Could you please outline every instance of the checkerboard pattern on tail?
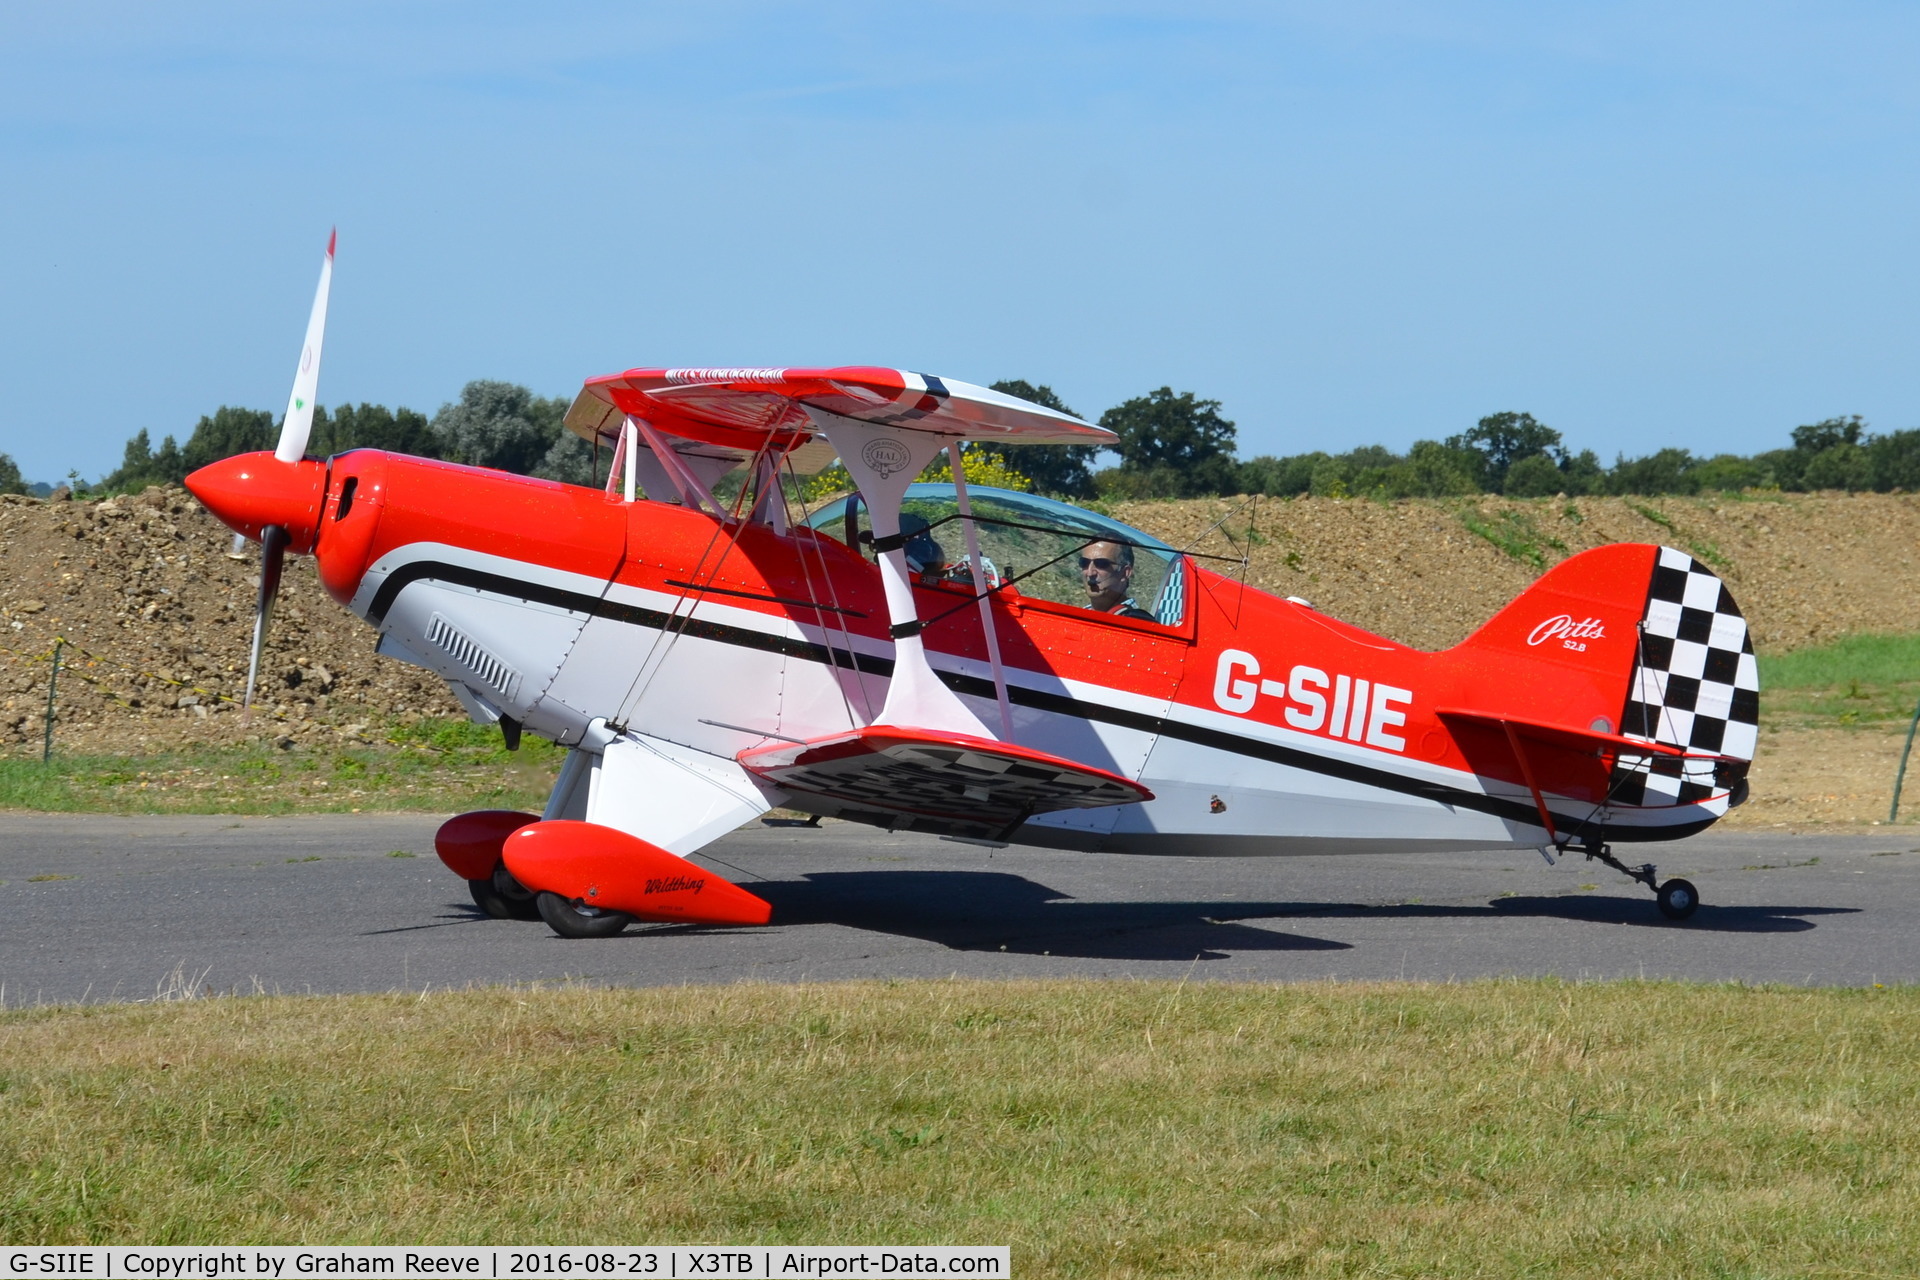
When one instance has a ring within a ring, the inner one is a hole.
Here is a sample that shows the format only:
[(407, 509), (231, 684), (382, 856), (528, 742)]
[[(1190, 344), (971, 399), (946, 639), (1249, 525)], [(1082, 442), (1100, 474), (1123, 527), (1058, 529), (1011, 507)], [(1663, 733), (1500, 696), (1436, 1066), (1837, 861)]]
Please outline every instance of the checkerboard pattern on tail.
[[(1641, 627), (1640, 651), (1621, 724), (1621, 732), (1700, 753), (1752, 760), (1757, 742), (1759, 680), (1747, 623), (1729, 591), (1717, 576), (1687, 553), (1663, 547), (1658, 552)], [(1611, 799), (1615, 805), (1645, 807), (1698, 803), (1728, 790), (1712, 761), (1621, 759), (1611, 779)]]

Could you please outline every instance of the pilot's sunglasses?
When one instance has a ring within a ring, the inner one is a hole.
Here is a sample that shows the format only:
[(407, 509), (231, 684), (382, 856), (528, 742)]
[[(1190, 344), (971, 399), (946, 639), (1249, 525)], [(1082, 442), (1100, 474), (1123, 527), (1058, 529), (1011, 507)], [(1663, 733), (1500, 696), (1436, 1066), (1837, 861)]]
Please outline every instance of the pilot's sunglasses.
[(1078, 562), (1080, 570), (1084, 571), (1091, 567), (1104, 572), (1111, 572), (1116, 570), (1120, 567), (1117, 561), (1106, 558), (1091, 558), (1081, 557)]

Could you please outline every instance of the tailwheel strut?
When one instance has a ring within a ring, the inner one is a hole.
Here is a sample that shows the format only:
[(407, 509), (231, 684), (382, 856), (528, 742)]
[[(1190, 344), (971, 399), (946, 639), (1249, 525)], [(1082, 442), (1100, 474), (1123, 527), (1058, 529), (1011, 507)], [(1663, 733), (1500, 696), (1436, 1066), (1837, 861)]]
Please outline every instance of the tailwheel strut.
[(1587, 859), (1600, 862), (1655, 891), (1658, 908), (1668, 919), (1685, 920), (1694, 914), (1700, 902), (1697, 890), (1691, 882), (1677, 877), (1660, 883), (1654, 863), (1644, 863), (1637, 867), (1628, 866), (1616, 858), (1607, 843), (1582, 844), (1581, 849)]

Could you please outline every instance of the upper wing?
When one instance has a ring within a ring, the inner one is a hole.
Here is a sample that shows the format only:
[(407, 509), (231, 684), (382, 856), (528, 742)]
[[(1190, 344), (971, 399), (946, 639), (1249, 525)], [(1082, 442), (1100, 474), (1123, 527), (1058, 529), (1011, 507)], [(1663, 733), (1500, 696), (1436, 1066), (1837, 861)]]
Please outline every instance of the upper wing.
[(585, 438), (613, 442), (625, 416), (642, 417), (673, 436), (753, 452), (771, 440), (781, 450), (794, 448), (816, 431), (810, 409), (856, 420), (980, 441), (1104, 445), (1117, 441), (1113, 432), (1051, 409), (977, 385), (897, 369), (851, 366), (831, 368), (722, 368), (636, 369), (587, 381), (565, 418), (568, 428)]

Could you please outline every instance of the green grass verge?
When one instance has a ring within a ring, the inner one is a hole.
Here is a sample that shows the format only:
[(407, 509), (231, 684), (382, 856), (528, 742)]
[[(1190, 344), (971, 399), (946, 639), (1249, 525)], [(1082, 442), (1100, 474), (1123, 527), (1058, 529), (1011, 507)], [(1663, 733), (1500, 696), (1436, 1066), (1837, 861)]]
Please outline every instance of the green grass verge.
[(1775, 656), (1763, 654), (1759, 657), (1763, 714), (1769, 723), (1818, 726), (1881, 726), (1908, 721), (1920, 696), (1920, 636), (1883, 634), (1850, 636), (1831, 644)]
[(1481, 514), (1477, 507), (1465, 507), (1459, 513), (1459, 518), (1470, 532), (1486, 541), (1504, 554), (1539, 571), (1546, 568), (1550, 551), (1562, 556), (1568, 551), (1565, 543), (1542, 530), (1529, 513), (1514, 509), (1502, 509), (1489, 518)]
[(1541, 982), (1246, 986), (1076, 982), (949, 982), (617, 990), (488, 990), (440, 995), (216, 999), (176, 1004), (16, 1011), (0, 1018), (0, 1239), (40, 1242), (1009, 1242), (1022, 1276), (1277, 1275), (1835, 1276), (1920, 1274), (1920, 992)]
[(434, 720), (388, 727), (379, 746), (282, 751), (269, 745), (201, 749), (143, 757), (57, 755), (45, 765), (37, 758), (0, 759), (0, 808), (69, 812), (266, 814), (366, 810), (455, 810), (486, 807), (539, 808), (544, 804), (565, 752), (542, 740), (527, 737), (516, 754), (505, 751), (498, 731), (458, 720)]

